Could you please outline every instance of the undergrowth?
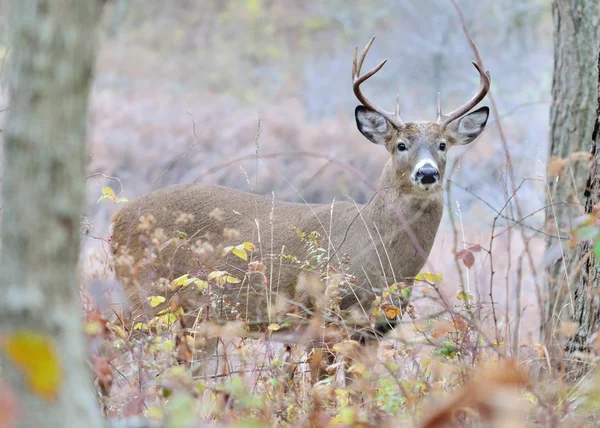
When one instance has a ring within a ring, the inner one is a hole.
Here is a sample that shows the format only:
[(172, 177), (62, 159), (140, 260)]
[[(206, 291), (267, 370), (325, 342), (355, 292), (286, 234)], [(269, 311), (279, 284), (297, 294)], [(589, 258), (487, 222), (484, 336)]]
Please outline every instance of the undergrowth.
[[(401, 282), (389, 284), (369, 309), (370, 326), (354, 324), (340, 308), (335, 289), (352, 278), (332, 274), (325, 251), (318, 246), (318, 234), (296, 232), (308, 249), (307, 261), (285, 253), (277, 256), (311, 273), (310, 279), (299, 278), (299, 286), (306, 286), (316, 305), (293, 319), (246, 320), (234, 307), (228, 309), (233, 318), (227, 322), (215, 322), (200, 311), (190, 324), (177, 291), (193, 288), (213, 306), (229, 304), (221, 298), (223, 289), (246, 280), (249, 274), (264, 274), (267, 261), (262, 259), (251, 241), (220, 248), (181, 233), (171, 237), (155, 227), (152, 218), (142, 217), (139, 224), (147, 233), (146, 259), (156, 263), (166, 245), (194, 247), (202, 255), (208, 251), (234, 255), (247, 265), (247, 272), (240, 276), (224, 270), (214, 270), (202, 278), (191, 274), (154, 280), (164, 292), (147, 297), (145, 304), (157, 310), (154, 317), (129, 324), (122, 308), (128, 301), (116, 299), (115, 286), (85, 299), (85, 330), (90, 341), (91, 361), (101, 402), (107, 417), (143, 416), (169, 427), (195, 426), (198, 422), (243, 426), (449, 426), (556, 426), (569, 422), (581, 427), (598, 422), (596, 375), (592, 374), (575, 386), (563, 382), (560, 367), (548, 367), (547, 349), (537, 343), (514, 343), (510, 327), (493, 313), (493, 306), (470, 293), (459, 283), (454, 297), (441, 292), (447, 285), (441, 272), (425, 272), (418, 275), (412, 288)], [(473, 243), (454, 255), (467, 271), (492, 254), (484, 247)], [(91, 275), (95, 281), (109, 285), (112, 275), (110, 264), (133, 262), (125, 250), (113, 260), (104, 253), (95, 254), (104, 266)], [(385, 336), (377, 335), (370, 327), (381, 318), (397, 321), (394, 329)], [(565, 326), (561, 334), (566, 338), (570, 334)], [(365, 334), (375, 340), (365, 341)]]

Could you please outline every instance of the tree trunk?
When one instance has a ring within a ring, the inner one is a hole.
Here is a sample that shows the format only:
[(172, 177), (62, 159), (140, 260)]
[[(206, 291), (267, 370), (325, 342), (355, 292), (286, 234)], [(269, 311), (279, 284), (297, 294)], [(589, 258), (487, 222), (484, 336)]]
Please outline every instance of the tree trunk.
[[(101, 427), (102, 422), (85, 351), (76, 271), (80, 239), (80, 219), (84, 194), (84, 157), (88, 98), (96, 49), (96, 30), (101, 11), (101, 0), (13, 0), (11, 7), (11, 66), (9, 78), (10, 104), (5, 132), (4, 151), (2, 246), (0, 254), (0, 329), (2, 374), (18, 401), (18, 427)], [(57, 368), (50, 365), (49, 360), (55, 361)], [(46, 349), (43, 355), (34, 353)]]
[[(568, 342), (566, 348), (567, 353), (575, 354), (566, 359), (571, 363), (566, 367), (569, 380), (578, 380), (592, 368), (587, 362), (580, 358), (590, 351), (590, 340), (593, 334), (598, 331), (600, 322), (600, 272), (600, 265), (594, 253), (594, 243), (584, 242), (581, 246), (581, 274), (578, 279), (574, 293), (575, 304), (573, 320), (577, 325), (577, 333)], [(593, 215), (596, 222), (599, 214), (599, 207), (595, 207), (600, 201), (600, 78), (598, 79), (596, 118), (592, 134), (592, 152), (593, 162), (590, 169), (588, 182), (585, 192), (585, 210), (587, 214)], [(599, 55), (597, 69), (600, 74), (600, 57)]]
[(592, 141), (592, 131), (595, 119), (597, 74), (596, 63), (600, 38), (600, 2), (596, 0), (553, 0), (554, 40), (554, 68), (550, 122), (551, 127), (546, 218), (546, 229), (549, 235), (560, 236), (564, 238), (546, 237), (546, 259), (552, 260), (546, 271), (545, 305), (542, 316), (542, 340), (555, 356), (558, 348), (553, 334), (560, 322), (569, 318), (573, 315), (574, 290), (580, 268), (580, 247), (570, 250), (564, 237), (570, 235), (572, 220), (584, 213), (582, 199), (590, 163), (577, 161), (576, 152), (589, 152)]

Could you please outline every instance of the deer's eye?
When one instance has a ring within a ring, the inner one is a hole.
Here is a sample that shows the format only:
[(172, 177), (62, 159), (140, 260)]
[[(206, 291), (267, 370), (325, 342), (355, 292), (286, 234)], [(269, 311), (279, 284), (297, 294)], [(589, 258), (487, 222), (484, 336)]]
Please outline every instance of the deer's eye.
[(442, 142), (441, 144), (440, 142), (439, 149), (441, 151), (445, 151), (446, 149), (446, 143)]
[(406, 145), (403, 143), (399, 143), (397, 147), (398, 149), (398, 151), (403, 151), (407, 150)]

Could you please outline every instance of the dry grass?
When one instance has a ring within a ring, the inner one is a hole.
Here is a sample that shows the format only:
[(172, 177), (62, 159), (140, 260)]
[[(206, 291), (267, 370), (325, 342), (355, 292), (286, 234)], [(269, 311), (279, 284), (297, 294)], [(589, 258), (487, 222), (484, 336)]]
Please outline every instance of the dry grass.
[[(271, 324), (248, 336), (244, 321), (221, 324), (197, 322), (183, 335), (179, 299), (166, 292), (182, 286), (174, 277), (164, 279), (166, 304), (164, 312), (136, 327), (123, 322), (120, 309), (126, 302), (108, 267), (113, 261), (98, 253), (92, 268), (83, 273), (82, 282), (88, 284), (86, 329), (94, 355), (92, 362), (106, 414), (111, 417), (143, 415), (171, 426), (188, 426), (195, 423), (214, 423), (260, 426), (451, 426), (555, 426), (565, 421), (580, 426), (597, 421), (593, 376), (576, 386), (561, 383), (562, 374), (555, 368), (548, 370), (544, 347), (525, 340), (514, 342), (516, 328), (527, 331), (528, 316), (522, 316), (517, 323), (511, 310), (506, 318), (499, 306), (494, 316), (485, 287), (489, 284), (485, 272), (493, 255), (471, 244), (476, 263), (469, 270), (469, 293), (458, 283), (455, 275), (430, 275), (417, 281), (411, 292), (411, 303), (398, 327), (389, 335), (364, 348), (352, 339), (353, 328), (345, 321), (338, 321), (335, 297), (323, 293), (328, 281), (307, 287), (320, 294), (320, 309), (306, 319), (306, 328), (301, 331)], [(326, 346), (336, 359), (327, 359), (306, 337), (326, 337)], [(289, 347), (270, 340), (271, 336), (290, 330), (295, 333), (287, 336)], [(148, 234), (155, 237), (149, 255), (160, 250), (162, 238), (149, 226)], [(222, 286), (216, 277), (198, 291), (205, 294)], [(207, 351), (208, 343), (217, 338), (221, 341), (217, 356)], [(249, 272), (262, 261), (250, 254)], [(387, 295), (402, 292), (393, 286), (383, 292), (381, 302)], [(517, 255), (525, 251), (515, 241), (512, 248)], [(385, 306), (376, 303), (371, 315)], [(503, 262), (494, 262), (498, 270), (504, 270)], [(131, 263), (117, 256), (116, 263)], [(521, 267), (522, 260), (513, 261)]]

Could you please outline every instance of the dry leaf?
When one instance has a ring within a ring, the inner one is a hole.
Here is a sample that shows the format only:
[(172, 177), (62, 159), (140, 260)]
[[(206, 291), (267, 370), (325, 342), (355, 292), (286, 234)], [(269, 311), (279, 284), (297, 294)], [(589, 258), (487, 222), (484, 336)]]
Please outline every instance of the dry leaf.
[(509, 422), (513, 422), (518, 425), (523, 422), (522, 406), (523, 402), (519, 393), (519, 387), (525, 387), (529, 385), (529, 381), (525, 374), (519, 369), (518, 364), (511, 361), (503, 361), (494, 363), (487, 363), (474, 370), (472, 377), (460, 390), (454, 392), (447, 402), (429, 413), (420, 427), (425, 428), (431, 428), (453, 426), (457, 426), (457, 417), (475, 413), (479, 415), (479, 421), (482, 426), (500, 426), (499, 423), (510, 426)]
[(556, 177), (562, 175), (567, 162), (565, 159), (556, 156), (552, 156), (548, 164), (547, 171), (548, 177)]
[(178, 335), (176, 338), (177, 360), (181, 363), (183, 362), (190, 363), (193, 361), (193, 354), (189, 343), (193, 343), (193, 337), (189, 336), (182, 336)]
[(91, 359), (93, 371), (97, 378), (100, 389), (103, 396), (108, 396), (114, 379), (113, 374), (113, 369), (110, 365), (106, 358), (95, 356)]
[(389, 303), (384, 303), (381, 307), (385, 315), (388, 319), (394, 319), (399, 316), (401, 315), (401, 309), (394, 305)]
[(579, 327), (578, 323), (571, 321), (565, 321), (559, 326), (558, 331), (561, 336), (565, 338), (569, 338), (573, 336), (577, 333)]
[(464, 265), (468, 268), (470, 269), (474, 264), (475, 263), (475, 259), (473, 254), (470, 250), (464, 249), (457, 253), (457, 258), (462, 260)]

